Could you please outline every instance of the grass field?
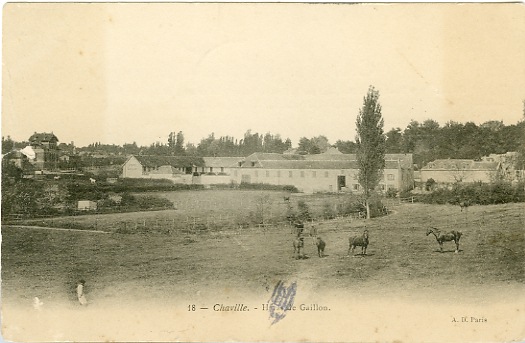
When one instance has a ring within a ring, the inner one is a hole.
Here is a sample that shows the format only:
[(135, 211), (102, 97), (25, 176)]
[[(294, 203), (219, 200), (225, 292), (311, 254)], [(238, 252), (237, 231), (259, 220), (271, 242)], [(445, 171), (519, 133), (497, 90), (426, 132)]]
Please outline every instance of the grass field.
[[(86, 333), (76, 326), (74, 318), (78, 311), (74, 290), (76, 279), (85, 278), (90, 311), (81, 315), (95, 323), (97, 319), (89, 316), (109, 309), (140, 308), (144, 311), (154, 308), (172, 308), (171, 313), (184, 313), (190, 303), (205, 305), (209, 301), (238, 301), (266, 302), (277, 280), (296, 281), (306, 301), (325, 301), (337, 308), (338, 300), (327, 300), (329, 294), (343, 295), (341, 301), (354, 301), (350, 298), (357, 294), (360, 299), (379, 299), (394, 294), (396, 301), (418, 302), (437, 301), (446, 304), (482, 304), (487, 302), (510, 301), (525, 291), (525, 218), (523, 204), (472, 206), (464, 213), (456, 206), (442, 205), (404, 204), (396, 207), (394, 213), (387, 216), (366, 221), (347, 218), (318, 222), (318, 232), (327, 244), (324, 258), (317, 257), (313, 242), (306, 238), (305, 251), (308, 258), (301, 260), (292, 259), (292, 236), (288, 227), (275, 226), (264, 232), (254, 229), (202, 233), (198, 235), (176, 234), (122, 234), (2, 227), (2, 296), (4, 315), (3, 328), (18, 337), (23, 336), (20, 329), (14, 329), (10, 319), (31, 318), (21, 314), (31, 310), (32, 298), (37, 295), (44, 302), (46, 310), (60, 309), (71, 321), (65, 320), (71, 326), (55, 328), (62, 334), (48, 337), (60, 338), (81, 337), (96, 340), (101, 337), (98, 331)], [(434, 236), (425, 236), (425, 229), (432, 226), (445, 230), (455, 229), (463, 232), (459, 253), (455, 255), (453, 242), (445, 243), (445, 252), (440, 253)], [(348, 256), (348, 236), (362, 232), (365, 226), (370, 231), (370, 243), (367, 256)], [(153, 339), (175, 338), (157, 332)], [(130, 213), (120, 216), (141, 216), (145, 214)], [(138, 323), (135, 330), (145, 330)], [(121, 324), (131, 319), (124, 316)]]
[[(201, 191), (191, 191), (136, 193), (137, 197), (151, 195), (163, 197), (174, 203), (174, 209), (144, 212), (83, 215), (78, 216), (25, 220), (24, 224), (44, 226), (131, 233), (140, 232), (151, 233), (155, 232), (164, 233), (168, 231), (189, 231), (193, 229), (209, 229), (213, 230), (237, 228), (239, 226), (250, 226), (260, 222), (269, 223), (286, 223), (286, 216), (288, 203), (297, 210), (297, 203), (300, 199), (306, 202), (313, 217), (322, 217), (325, 204), (330, 204), (336, 211), (336, 206), (356, 201), (356, 198), (341, 194), (290, 194), (286, 192), (251, 190), (205, 190)], [(290, 196), (290, 202), (286, 203), (283, 196)]]

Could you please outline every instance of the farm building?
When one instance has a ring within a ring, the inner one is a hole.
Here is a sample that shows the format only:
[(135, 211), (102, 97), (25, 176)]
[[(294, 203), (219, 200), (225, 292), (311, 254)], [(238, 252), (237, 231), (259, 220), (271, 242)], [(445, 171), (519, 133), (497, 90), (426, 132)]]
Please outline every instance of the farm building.
[(130, 156), (122, 166), (122, 178), (146, 178), (169, 179), (177, 183), (192, 183), (192, 173), (197, 171), (197, 169), (204, 167), (204, 163), (203, 159), (198, 157), (162, 156), (150, 156), (139, 155), (135, 156)]
[(93, 211), (97, 210), (97, 203), (94, 201), (85, 200), (81, 200), (79, 201), (78, 202), (78, 210), (83, 211)]
[(504, 180), (511, 181), (522, 181), (525, 176), (525, 171), (523, 170), (523, 166), (519, 165), (519, 152), (508, 152), (504, 154), (491, 154), (487, 156), (482, 157), (482, 161), (487, 162), (497, 162), (501, 163), (501, 175)]
[[(361, 192), (361, 187), (357, 180), (358, 168), (355, 154), (344, 154), (330, 150), (326, 153), (313, 155), (302, 155), (267, 153), (255, 153), (247, 157), (233, 173), (232, 180), (237, 183), (260, 183), (278, 185), (293, 185), (301, 191), (309, 193), (316, 192), (336, 192), (340, 191)], [(389, 189), (404, 190), (413, 188), (412, 154), (386, 154), (385, 159), (385, 166), (383, 179), (378, 186), (382, 192)]]
[(238, 167), (239, 163), (245, 159), (242, 157), (203, 157), (204, 163), (202, 167), (197, 168), (197, 172), (206, 174), (211, 173), (218, 175), (229, 175), (232, 173), (232, 169)]
[(35, 153), (35, 159), (31, 161), (37, 170), (49, 170), (56, 169), (58, 164), (59, 159), (58, 138), (52, 133), (39, 133), (35, 132), (29, 139), (29, 142)]
[[(360, 186), (357, 181), (358, 169), (355, 154), (342, 154), (336, 149), (331, 149), (322, 154), (308, 155), (269, 153), (255, 153), (245, 158), (239, 157), (210, 157), (187, 159), (184, 164), (179, 163), (181, 157), (139, 156), (130, 156), (123, 167), (122, 178), (160, 178), (169, 179), (176, 183), (208, 184), (242, 183), (262, 183), (276, 185), (292, 185), (305, 192), (335, 192), (342, 191), (361, 192)], [(404, 190), (413, 188), (412, 154), (386, 154), (384, 177), (379, 186), (380, 190), (385, 191), (389, 189)], [(187, 175), (191, 173), (202, 175)]]
[(490, 183), (496, 179), (501, 173), (501, 162), (491, 162), (477, 161), (462, 159), (441, 159), (429, 163), (421, 169), (421, 181), (423, 184), (427, 182), (427, 180), (432, 179), (439, 185), (449, 185), (461, 182), (469, 183), (476, 182)]

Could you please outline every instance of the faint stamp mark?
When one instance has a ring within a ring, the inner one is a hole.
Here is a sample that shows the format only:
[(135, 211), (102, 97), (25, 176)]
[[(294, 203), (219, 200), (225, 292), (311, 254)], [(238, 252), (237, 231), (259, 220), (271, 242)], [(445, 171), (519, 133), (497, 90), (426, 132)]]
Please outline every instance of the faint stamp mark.
[(288, 311), (292, 310), (296, 294), (297, 288), (297, 282), (292, 282), (288, 287), (281, 279), (276, 285), (274, 289), (270, 299), (268, 302), (268, 308), (270, 320), (272, 321), (271, 325), (275, 324), (285, 317)]

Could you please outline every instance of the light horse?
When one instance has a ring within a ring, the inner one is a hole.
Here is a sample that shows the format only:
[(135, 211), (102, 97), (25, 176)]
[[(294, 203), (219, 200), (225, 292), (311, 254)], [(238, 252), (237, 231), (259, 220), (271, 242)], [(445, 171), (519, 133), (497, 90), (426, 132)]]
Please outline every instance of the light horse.
[(369, 243), (369, 237), (368, 230), (364, 230), (363, 234), (360, 236), (349, 237), (349, 246), (348, 255), (350, 255), (354, 250), (356, 246), (361, 246), (362, 251), (361, 253), (362, 255), (366, 255), (366, 250)]
[(295, 259), (305, 258), (304, 257), (304, 239), (303, 237), (299, 237), (295, 239), (294, 239), (293, 243), (294, 251), (294, 255)]
[(446, 242), (450, 241), (454, 241), (456, 245), (456, 248), (455, 253), (459, 253), (459, 241), (462, 234), (460, 231), (453, 230), (443, 234), (439, 229), (435, 228), (432, 228), (428, 229), (426, 234), (427, 236), (432, 233), (435, 237), (440, 247), (440, 251), (443, 252), (443, 243)]

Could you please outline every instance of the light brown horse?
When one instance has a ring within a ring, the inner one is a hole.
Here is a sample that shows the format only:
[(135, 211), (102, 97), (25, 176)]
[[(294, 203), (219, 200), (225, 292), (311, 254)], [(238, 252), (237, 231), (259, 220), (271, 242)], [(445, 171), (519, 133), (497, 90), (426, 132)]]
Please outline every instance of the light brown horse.
[(295, 259), (299, 259), (304, 257), (304, 239), (303, 237), (299, 237), (299, 238), (294, 239), (293, 243), (294, 251), (294, 255)]
[(454, 241), (456, 245), (456, 248), (455, 253), (459, 253), (459, 241), (462, 234), (460, 231), (453, 230), (446, 233), (442, 233), (439, 229), (435, 228), (431, 228), (427, 230), (426, 234), (427, 236), (432, 233), (435, 237), (440, 247), (440, 251), (443, 252), (443, 243), (449, 241)]

